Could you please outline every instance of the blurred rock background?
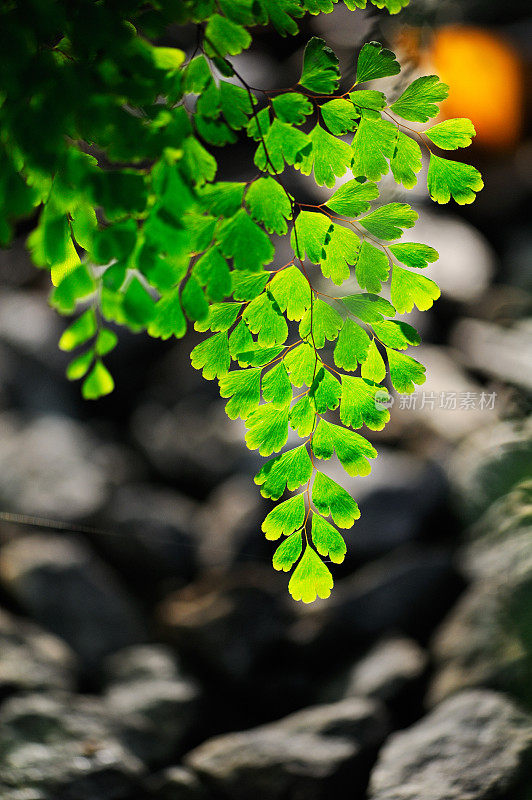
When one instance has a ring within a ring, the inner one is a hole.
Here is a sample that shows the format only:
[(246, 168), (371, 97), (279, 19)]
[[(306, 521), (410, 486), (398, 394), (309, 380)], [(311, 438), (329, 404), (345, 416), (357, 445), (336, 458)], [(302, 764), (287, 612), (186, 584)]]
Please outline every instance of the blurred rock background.
[[(526, 105), (532, 46), (532, 16), (525, 0), (413, 0), (398, 18), (337, 7), (333, 14), (308, 20), (300, 36), (285, 40), (259, 29), (256, 49), (238, 60), (252, 85), (274, 88), (293, 84), (304, 41), (313, 33), (327, 37), (347, 72), (353, 69), (353, 53), (365, 39), (386, 40), (409, 65), (405, 76), (434, 70), (451, 85), (449, 116), (472, 116), (479, 133), (467, 156), (483, 171), (486, 187), (473, 207), (432, 206), (420, 181), (413, 198), (421, 217), (413, 236), (436, 246), (442, 257), (429, 273), (442, 285), (443, 298), (418, 320), (425, 340), (420, 357), (429, 370), (424, 392), (438, 399), (403, 408), (398, 397), (387, 430), (373, 436), (380, 453), (373, 474), (353, 487), (363, 515), (348, 536), (348, 560), (336, 570), (332, 599), (305, 608), (291, 602), (285, 580), (270, 569), (271, 546), (259, 533), (267, 508), (251, 479), (260, 461), (244, 447), (241, 427), (227, 419), (215, 389), (191, 369), (188, 356), (196, 335), (166, 344), (122, 332), (110, 364), (118, 389), (99, 403), (84, 402), (63, 376), (67, 358), (56, 347), (64, 323), (46, 306), (47, 280), (31, 266), (24, 249), (25, 225), (11, 250), (0, 252), (0, 509), (14, 516), (0, 523), (0, 800), (249, 800), (344, 800), (529, 800), (532, 796), (532, 456), (531, 420), (532, 372), (531, 270), (532, 140)], [(244, 141), (230, 152), (218, 151), (221, 178), (245, 177), (253, 152)], [(195, 32), (179, 30), (168, 33), (168, 42), (188, 47)], [(440, 393), (457, 392), (457, 409), (439, 408)], [(302, 198), (309, 185), (293, 172), (290, 187)], [(39, 525), (19, 524), (16, 514), (51, 520)], [(496, 395), (494, 405), (481, 408), (480, 394)], [(402, 198), (390, 183), (386, 200)], [(474, 395), (476, 409), (460, 401)]]

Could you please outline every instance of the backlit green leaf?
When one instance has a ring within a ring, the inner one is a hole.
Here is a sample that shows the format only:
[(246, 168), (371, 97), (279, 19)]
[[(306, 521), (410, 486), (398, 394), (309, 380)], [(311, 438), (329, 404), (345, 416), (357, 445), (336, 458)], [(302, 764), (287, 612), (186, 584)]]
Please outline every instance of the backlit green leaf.
[(400, 66), (395, 57), (394, 53), (386, 49), (380, 44), (376, 42), (369, 42), (364, 45), (361, 50), (357, 61), (356, 82), (360, 84), (370, 80), (397, 75), (400, 71)]
[(313, 514), (312, 523), (312, 541), (318, 553), (324, 557), (328, 556), (333, 563), (340, 563), (344, 560), (347, 550), (344, 539), (338, 531), (328, 522), (324, 518), (317, 514)]
[(390, 371), (390, 378), (395, 389), (401, 393), (412, 393), (415, 389), (415, 384), (421, 385), (426, 381), (425, 372), (425, 367), (414, 359), (406, 355), (395, 350), (386, 348), (387, 355)]
[(451, 197), (460, 205), (472, 203), (476, 197), (476, 192), (480, 191), (484, 185), (479, 171), (471, 165), (453, 161), (431, 154), (427, 179), (430, 196), (436, 203), (447, 203)]
[(304, 54), (302, 75), (299, 82), (301, 86), (316, 93), (331, 94), (336, 90), (340, 79), (340, 74), (338, 66), (338, 58), (324, 40), (313, 36), (306, 45)]
[(394, 305), (399, 313), (409, 312), (413, 309), (414, 305), (421, 311), (428, 310), (439, 297), (441, 293), (439, 288), (435, 282), (427, 278), (423, 275), (411, 272), (395, 265), (392, 272), (391, 291), (391, 297)]
[(448, 86), (440, 81), (438, 77), (434, 75), (420, 77), (413, 81), (404, 91), (401, 95), (390, 107), (393, 112), (404, 119), (411, 121), (426, 122), (432, 117), (436, 117), (439, 111), (438, 104), (447, 98), (449, 90)]
[(446, 150), (452, 150), (464, 147), (468, 147), (476, 133), (473, 123), (469, 119), (463, 118), (444, 120), (444, 121), (433, 126), (424, 132), (426, 136), (440, 148)]
[(334, 360), (336, 365), (340, 368), (350, 371), (355, 371), (360, 363), (366, 359), (370, 343), (370, 338), (363, 328), (350, 319), (346, 319), (344, 323), (334, 350)]
[(294, 563), (298, 560), (302, 550), (302, 539), (300, 531), (294, 533), (279, 546), (274, 553), (272, 561), (274, 569), (289, 572)]
[(312, 489), (312, 499), (318, 511), (325, 516), (331, 516), (337, 526), (343, 528), (350, 528), (355, 520), (360, 517), (360, 512), (356, 503), (345, 489), (323, 473), (318, 471), (316, 475)]
[(282, 535), (288, 536), (302, 527), (304, 522), (305, 514), (305, 503), (304, 494), (299, 494), (284, 501), (271, 510), (262, 523), (262, 530), (268, 540), (278, 540)]

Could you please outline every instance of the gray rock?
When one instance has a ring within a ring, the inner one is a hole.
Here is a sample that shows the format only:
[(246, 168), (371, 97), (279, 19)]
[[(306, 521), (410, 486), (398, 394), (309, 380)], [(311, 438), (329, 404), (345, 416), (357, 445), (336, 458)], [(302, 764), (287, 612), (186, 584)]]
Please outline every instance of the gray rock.
[(64, 642), (24, 619), (14, 617), (0, 609), (0, 695), (4, 696), (11, 693), (54, 690), (71, 690), (74, 686), (76, 674), (76, 660), (74, 654)]
[(0, 502), (4, 508), (23, 513), (63, 519), (77, 519), (96, 512), (105, 502), (111, 487), (125, 478), (128, 468), (122, 451), (95, 438), (88, 428), (66, 417), (56, 416), (40, 416), (29, 422), (13, 412), (5, 412), (0, 417)]
[(166, 769), (162, 772), (152, 776), (146, 781), (146, 788), (150, 798), (154, 800), (208, 800), (212, 797), (210, 793), (201, 783), (195, 774), (187, 768), (180, 766), (173, 766)]
[(45, 627), (66, 641), (80, 657), (86, 667), (94, 667), (103, 655), (143, 639), (145, 635), (138, 613), (131, 599), (119, 583), (115, 575), (93, 554), (82, 540), (74, 536), (34, 535), (13, 540), (0, 549), (0, 579), (7, 590), (27, 612)]
[(429, 689), (428, 702), (433, 704), (460, 688), (484, 685), (508, 691), (529, 704), (532, 700), (532, 527), (528, 502), (528, 489), (525, 485), (494, 504), (475, 526), (470, 535), (472, 540), (459, 555), (459, 559), (472, 583), (435, 634), (432, 649), (436, 672)]
[(193, 682), (182, 680), (141, 680), (123, 685), (115, 685), (106, 692), (104, 697), (108, 712), (119, 722), (122, 736), (131, 751), (148, 764), (159, 764), (177, 756), (183, 741), (189, 731), (194, 718), (198, 696), (198, 691)]
[(527, 421), (517, 424), (506, 422), (482, 428), (464, 441), (456, 451), (448, 465), (448, 474), (459, 511), (466, 519), (473, 521), (486, 511), (493, 502), (508, 493), (521, 482), (532, 474), (532, 416)]
[(532, 719), (520, 711), (505, 697), (489, 691), (466, 691), (450, 698), (412, 727), (392, 735), (383, 748), (371, 776), (369, 796), (372, 800), (492, 800), (512, 797), (517, 798), (519, 789), (530, 784), (530, 757), (532, 753)]
[(495, 378), (500, 381), (520, 386), (529, 392), (532, 388), (532, 320), (520, 321), (510, 328), (482, 320), (474, 319), (462, 319), (455, 327), (452, 340), (467, 366)]
[(260, 532), (260, 526), (268, 510), (248, 475), (237, 475), (232, 476), (217, 486), (209, 496), (206, 502), (199, 507), (195, 522), (198, 545), (200, 565), (203, 569), (222, 569), (227, 570), (235, 567), (238, 562), (246, 563), (250, 560), (265, 560), (271, 556), (271, 547)]
[(179, 673), (177, 664), (170, 651), (163, 646), (145, 645), (125, 649), (109, 657), (105, 671), (111, 681), (104, 696), (108, 712), (119, 722), (121, 730), (131, 750), (146, 763), (162, 763), (177, 755), (184, 738), (188, 733), (196, 711), (199, 692), (197, 686)]
[(363, 567), (348, 577), (336, 582), (334, 594), (326, 601), (319, 601), (310, 606), (299, 609), (300, 619), (293, 629), (293, 637), (301, 644), (314, 647), (318, 654), (327, 646), (338, 647), (338, 643), (364, 643), (395, 630), (416, 637), (426, 635), (448, 609), (459, 584), (449, 553), (441, 548), (433, 547), (409, 546), (397, 550)]
[(359, 698), (352, 698), (342, 702), (305, 709), (279, 721), (246, 731), (219, 736), (200, 745), (185, 758), (186, 765), (197, 772), (207, 786), (235, 800), (246, 800), (254, 796), (276, 800), (293, 800), (304, 797), (308, 800), (319, 800), (334, 797), (339, 786), (348, 783), (354, 792), (362, 788), (366, 779), (369, 761), (386, 734), (387, 728), (386, 718), (381, 706), (373, 701)]
[(112, 685), (117, 684), (135, 683), (140, 681), (161, 680), (173, 681), (178, 679), (181, 675), (181, 670), (175, 655), (170, 648), (161, 644), (147, 644), (132, 646), (119, 651), (109, 656), (102, 667), (107, 683)]
[(406, 638), (392, 638), (378, 643), (358, 662), (353, 666), (349, 673), (345, 690), (345, 696), (360, 696), (371, 697), (381, 700), (386, 703), (394, 703), (408, 689), (419, 681), (427, 667), (427, 656), (423, 649), (414, 641)]
[(181, 580), (188, 583), (194, 576), (196, 565), (196, 530), (194, 522), (196, 503), (179, 492), (149, 484), (139, 483), (126, 485), (118, 488), (106, 509), (104, 527), (111, 528), (112, 536), (102, 534), (97, 537), (99, 546), (103, 548), (108, 558), (135, 581), (143, 581), (144, 585), (158, 588), (161, 579)]
[(124, 745), (113, 731), (101, 706), (96, 700), (72, 696), (60, 698), (40, 694), (10, 699), (2, 706), (2, 726), (0, 730), (0, 797), (14, 798), (12, 791), (42, 791), (46, 797), (64, 800), (117, 800), (129, 797), (144, 771), (143, 765)]
[(283, 602), (285, 596), (280, 594), (278, 576), (272, 575), (270, 570), (255, 567), (223, 576), (214, 573), (210, 576), (168, 596), (160, 606), (158, 614), (166, 635), (189, 662), (217, 679), (221, 678), (234, 682), (247, 677), (277, 647), (284, 637), (287, 617)]

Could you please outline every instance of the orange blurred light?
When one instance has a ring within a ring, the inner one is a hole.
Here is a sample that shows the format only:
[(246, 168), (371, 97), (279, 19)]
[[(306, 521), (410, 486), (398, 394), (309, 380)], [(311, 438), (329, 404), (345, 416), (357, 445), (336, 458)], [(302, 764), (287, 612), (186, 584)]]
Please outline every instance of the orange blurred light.
[(477, 132), (476, 142), (486, 147), (499, 149), (511, 147), (519, 140), (522, 131), (524, 110), (524, 79), (522, 66), (517, 54), (503, 39), (492, 33), (479, 28), (463, 26), (449, 26), (436, 31), (430, 53), (430, 58), (434, 70), (444, 82), (450, 85), (449, 98), (442, 104), (442, 112), (445, 117), (469, 117), (473, 122)]

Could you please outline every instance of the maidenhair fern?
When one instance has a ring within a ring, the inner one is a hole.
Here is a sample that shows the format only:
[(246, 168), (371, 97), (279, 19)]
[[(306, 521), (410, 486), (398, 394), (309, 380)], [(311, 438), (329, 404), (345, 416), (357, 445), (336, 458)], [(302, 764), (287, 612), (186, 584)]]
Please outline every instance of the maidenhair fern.
[[(341, 563), (347, 548), (340, 530), (349, 530), (361, 512), (350, 493), (324, 472), (324, 463), (335, 455), (349, 477), (367, 476), (377, 452), (359, 429), (381, 430), (388, 420), (386, 376), (398, 392), (410, 392), (425, 380), (424, 367), (405, 351), (421, 342), (417, 331), (396, 315), (431, 308), (440, 290), (422, 271), (439, 256), (429, 244), (397, 242), (416, 223), (417, 213), (404, 202), (379, 203), (379, 181), (389, 173), (407, 190), (415, 187), (424, 149), (429, 158), (428, 192), (435, 202), (471, 203), (483, 184), (476, 168), (435, 153), (468, 146), (475, 130), (465, 118), (431, 124), (449, 90), (435, 75), (418, 77), (397, 97), (386, 97), (377, 82), (401, 72), (394, 53), (375, 42), (364, 44), (357, 57), (354, 83), (343, 92), (337, 57), (321, 38), (312, 38), (304, 49), (298, 86), (286, 91), (253, 90), (230, 60), (251, 44), (250, 26), (271, 23), (281, 35), (296, 34), (298, 17), (332, 11), (335, 0), (219, 0), (153, 3), (54, 3), (54, 17), (46, 14), (47, 4), (36, 2), (31, 25), (14, 3), (1, 10), (3, 103), (0, 107), (3, 217), (0, 232), (4, 245), (11, 239), (10, 219), (40, 208), (38, 225), (27, 240), (36, 264), (51, 271), (51, 304), (62, 314), (82, 311), (58, 342), (63, 351), (78, 351), (67, 368), (67, 378), (82, 381), (83, 396), (94, 399), (114, 389), (104, 358), (118, 342), (109, 322), (164, 339), (184, 336), (190, 320), (205, 337), (191, 352), (192, 365), (208, 380), (217, 380), (229, 418), (245, 420), (247, 446), (268, 459), (254, 478), (263, 496), (277, 502), (261, 525), (268, 540), (281, 541), (273, 555), (274, 569), (290, 572), (289, 592), (304, 603), (329, 596), (334, 581), (328, 563)], [(215, 181), (217, 165), (211, 149), (236, 142), (242, 135), (254, 142), (255, 178), (246, 182)], [(188, 61), (181, 50), (151, 45), (170, 22), (197, 24), (197, 47)], [(290, 166), (330, 193), (321, 205), (307, 205), (285, 188), (282, 174)], [(276, 263), (273, 235), (288, 237), (292, 255), (287, 264)], [(371, 0), (375, 6), (396, 14), (408, 0)], [(344, 0), (350, 10), (366, 6), (366, 0)], [(333, 285), (350, 289), (324, 291), (320, 274)], [(409, 122), (429, 125), (421, 133)]]

